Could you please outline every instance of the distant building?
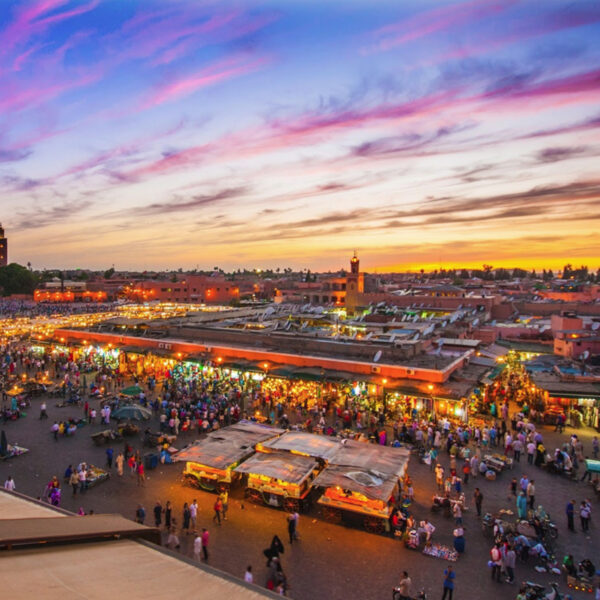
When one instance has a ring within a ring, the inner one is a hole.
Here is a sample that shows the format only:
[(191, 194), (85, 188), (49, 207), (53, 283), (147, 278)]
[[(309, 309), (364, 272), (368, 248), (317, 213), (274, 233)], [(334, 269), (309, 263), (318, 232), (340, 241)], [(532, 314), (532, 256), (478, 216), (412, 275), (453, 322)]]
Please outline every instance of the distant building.
[(8, 262), (8, 242), (5, 236), (3, 227), (0, 222), (0, 267), (7, 266)]
[(153, 301), (204, 304), (228, 304), (233, 301), (239, 300), (239, 288), (237, 284), (227, 279), (222, 274), (214, 274), (209, 276), (201, 275), (190, 275), (182, 276), (175, 281), (142, 280), (123, 288), (123, 293), (128, 299), (136, 301)]

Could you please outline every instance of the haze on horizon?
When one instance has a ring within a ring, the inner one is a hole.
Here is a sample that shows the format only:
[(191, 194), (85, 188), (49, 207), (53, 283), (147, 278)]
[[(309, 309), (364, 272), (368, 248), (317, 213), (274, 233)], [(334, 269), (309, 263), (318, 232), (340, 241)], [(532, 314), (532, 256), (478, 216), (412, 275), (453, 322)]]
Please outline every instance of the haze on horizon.
[(559, 269), (567, 262), (600, 267), (600, 173), (600, 4), (594, 0), (572, 2), (524, 0), (305, 2), (186, 0), (4, 0), (0, 8), (0, 218), (9, 238), (10, 260), (40, 268), (68, 267), (134, 269), (291, 267), (324, 270), (344, 267), (353, 248), (358, 248), (365, 271), (494, 266)]

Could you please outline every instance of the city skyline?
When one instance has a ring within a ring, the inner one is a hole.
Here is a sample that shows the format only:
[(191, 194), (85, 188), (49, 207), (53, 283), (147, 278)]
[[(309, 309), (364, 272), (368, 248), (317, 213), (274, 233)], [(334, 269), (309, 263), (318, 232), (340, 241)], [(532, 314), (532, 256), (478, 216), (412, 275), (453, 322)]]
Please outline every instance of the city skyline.
[(505, 0), (442, 2), (363, 3), (196, 2), (33, 0), (4, 2), (0, 8), (0, 85), (0, 179), (4, 192), (0, 205), (0, 219), (10, 241), (10, 260), (40, 268), (66, 267), (134, 269), (292, 267), (320, 271), (345, 267), (352, 249), (358, 248), (365, 271), (498, 267), (561, 268), (565, 263), (600, 267), (598, 155), (600, 151), (600, 6), (595, 2), (536, 2)]

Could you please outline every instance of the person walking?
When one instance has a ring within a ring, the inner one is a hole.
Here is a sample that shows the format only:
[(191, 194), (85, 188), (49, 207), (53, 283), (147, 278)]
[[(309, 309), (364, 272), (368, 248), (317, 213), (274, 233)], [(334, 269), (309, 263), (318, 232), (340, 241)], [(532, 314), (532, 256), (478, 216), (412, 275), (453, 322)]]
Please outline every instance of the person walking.
[(186, 534), (189, 533), (191, 515), (189, 507), (187, 503), (184, 503), (183, 510), (183, 527), (182, 529)]
[(516, 554), (512, 546), (509, 546), (504, 557), (504, 566), (506, 571), (507, 577), (506, 579), (507, 583), (514, 583), (515, 578), (514, 571), (516, 564)]
[(207, 563), (209, 557), (208, 553), (209, 539), (209, 533), (207, 529), (203, 527), (202, 531), (201, 540), (201, 545), (204, 559)]
[(190, 514), (191, 526), (195, 531), (196, 527), (198, 508), (197, 500), (193, 498), (193, 502), (189, 505)]
[(403, 571), (401, 580), (400, 581), (398, 589), (399, 596), (399, 600), (411, 600), (411, 586), (412, 582), (409, 576), (407, 571)]
[(224, 489), (219, 495), (219, 499), (221, 500), (221, 512), (223, 520), (227, 520), (228, 504), (228, 494), (227, 490)]
[(213, 522), (216, 522), (220, 527), (221, 523), (221, 513), (223, 506), (220, 497), (217, 497), (213, 507), (214, 511)]
[(69, 484), (71, 485), (73, 492), (72, 496), (76, 496), (79, 485), (79, 478), (78, 474), (76, 470), (75, 471), (74, 469), (69, 478)]
[(4, 484), (4, 489), (5, 489), (9, 491), (15, 491), (16, 488), (14, 480), (13, 480), (12, 476), (8, 476)]
[(199, 562), (201, 561), (202, 545), (202, 539), (201, 535), (197, 532), (196, 531), (196, 536), (193, 543), (193, 559)]
[(140, 486), (145, 486), (145, 470), (144, 465), (142, 461), (138, 461), (136, 469), (137, 475), (137, 485)]
[(170, 501), (167, 501), (166, 503), (164, 512), (165, 516), (165, 527), (169, 530), (171, 527), (172, 513), (172, 509)]
[(124, 458), (123, 453), (119, 453), (119, 454), (115, 460), (119, 476), (122, 477), (123, 475)]
[(172, 550), (180, 548), (180, 542), (176, 532), (175, 526), (169, 526), (168, 530), (169, 534), (167, 539), (166, 546)]
[(593, 452), (594, 459), (598, 459), (600, 450), (600, 443), (597, 436), (594, 436), (592, 440), (592, 454)]
[(492, 548), (490, 552), (492, 567), (491, 576), (494, 581), (500, 583), (501, 579), (502, 561), (502, 554), (500, 548), (500, 544), (495, 544)]
[(582, 501), (580, 507), (580, 518), (582, 530), (584, 532), (589, 532), (589, 523), (591, 515), (591, 511), (589, 506), (586, 501)]
[(474, 497), (474, 498), (477, 514), (480, 518), (481, 515), (483, 496), (479, 488), (475, 488)]
[(566, 508), (567, 524), (569, 530), (575, 532), (574, 523), (575, 500), (570, 500), (567, 504)]
[(296, 521), (294, 517), (293, 513), (291, 513), (287, 515), (287, 524), (289, 539), (289, 543), (292, 544), (294, 540), (295, 536), (296, 526)]
[(47, 406), (45, 401), (43, 401), (40, 407), (40, 416), (39, 418), (40, 420), (49, 418), (48, 417), (47, 412)]
[(527, 500), (525, 492), (521, 492), (519, 496), (517, 497), (516, 502), (517, 510), (518, 514), (518, 518), (522, 520), (526, 519), (527, 515)]
[(112, 469), (112, 467), (114, 451), (112, 447), (108, 447), (106, 450), (106, 457), (107, 465), (109, 469)]
[(448, 600), (452, 600), (453, 596), (454, 586), (455, 574), (452, 567), (448, 566), (444, 571), (443, 592), (442, 600), (446, 600), (447, 597)]
[(155, 525), (158, 528), (160, 528), (162, 521), (162, 515), (163, 509), (161, 504), (160, 501), (157, 501), (153, 510), (154, 513)]
[(535, 501), (535, 481), (532, 479), (529, 483), (527, 487), (526, 493), (530, 510), (534, 510), (535, 506), (534, 507)]
[(137, 523), (143, 524), (145, 519), (146, 513), (144, 508), (140, 503), (136, 511), (136, 519), (135, 519)]

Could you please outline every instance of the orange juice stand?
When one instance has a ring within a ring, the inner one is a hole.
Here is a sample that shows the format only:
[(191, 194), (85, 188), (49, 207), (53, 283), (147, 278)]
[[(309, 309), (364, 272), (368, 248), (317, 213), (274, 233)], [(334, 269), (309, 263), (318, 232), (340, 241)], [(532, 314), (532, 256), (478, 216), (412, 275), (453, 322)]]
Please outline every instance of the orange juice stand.
[(257, 443), (266, 441), (282, 434), (285, 430), (261, 425), (246, 421), (242, 421), (233, 425), (213, 432), (176, 453), (173, 457), (174, 462), (186, 462), (185, 468), (183, 472), (183, 479), (186, 484), (208, 491), (218, 491), (229, 490), (238, 476), (233, 469), (253, 454)]
[(340, 522), (344, 519), (351, 521), (360, 520), (365, 530), (381, 533), (387, 529), (393, 506), (393, 500), (399, 498), (401, 478), (405, 475), (409, 459), (409, 452), (403, 448), (384, 447), (379, 445), (348, 440), (343, 443), (324, 469), (313, 482), (313, 487), (325, 489), (318, 502), (322, 507), (324, 517), (331, 522)]
[(306, 509), (310, 503), (310, 494), (312, 486), (312, 481), (321, 468), (318, 462), (313, 458), (306, 456), (285, 452), (273, 451), (268, 453), (258, 452), (236, 467), (234, 471), (247, 476), (247, 483), (246, 496), (249, 501), (274, 507), (279, 507), (289, 511), (298, 511)]

